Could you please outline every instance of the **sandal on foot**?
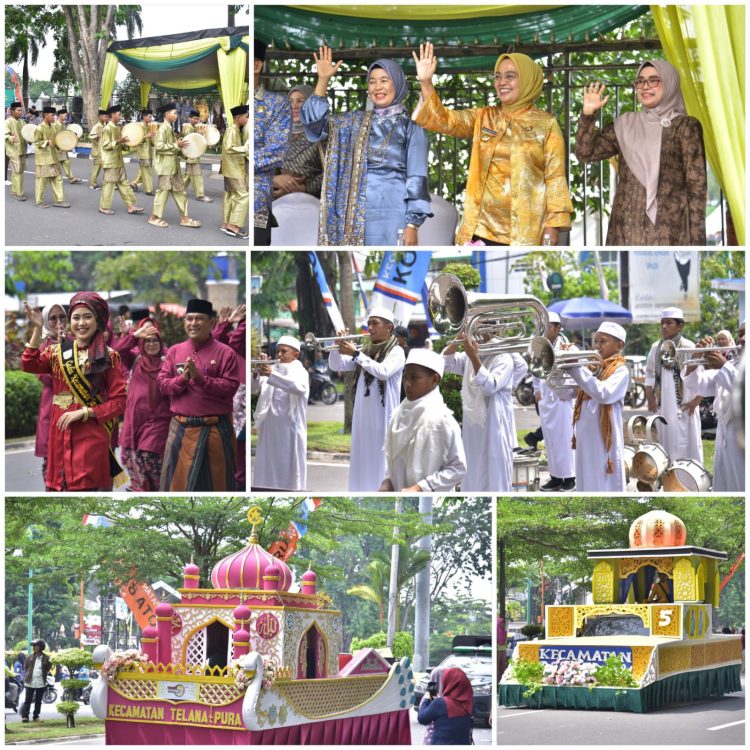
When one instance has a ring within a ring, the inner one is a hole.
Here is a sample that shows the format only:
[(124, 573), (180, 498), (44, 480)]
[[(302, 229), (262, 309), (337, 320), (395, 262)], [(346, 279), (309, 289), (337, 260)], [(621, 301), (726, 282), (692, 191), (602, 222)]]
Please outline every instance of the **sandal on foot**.
[(66, 202), (57, 202), (53, 203), (53, 207), (70, 208), (70, 203)]
[(149, 218), (148, 223), (154, 226), (161, 228), (165, 228), (169, 226), (167, 222), (159, 218), (155, 219)]
[(51, 206), (49, 204), (45, 202), (40, 202), (42, 203), (36, 203), (36, 206), (42, 208), (47, 208)]
[(197, 198), (198, 201), (205, 203), (213, 203), (213, 199), (207, 196), (202, 196)]
[(202, 226), (202, 224), (200, 221), (193, 219), (189, 218), (185, 221), (181, 220), (180, 222), (180, 226), (190, 228), (198, 228)]
[(132, 210), (128, 208), (128, 214), (139, 214), (143, 213), (144, 209), (141, 207), (137, 207)]
[(99, 208), (99, 212), (106, 215), (114, 215), (114, 211), (110, 209), (105, 209)]

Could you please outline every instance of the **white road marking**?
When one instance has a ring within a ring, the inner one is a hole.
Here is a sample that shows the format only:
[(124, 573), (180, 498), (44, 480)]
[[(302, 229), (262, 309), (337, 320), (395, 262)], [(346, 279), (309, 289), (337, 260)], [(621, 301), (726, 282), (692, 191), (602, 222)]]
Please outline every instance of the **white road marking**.
[(516, 712), (508, 714), (502, 714), (498, 715), (498, 720), (499, 722), (509, 718), (514, 718), (521, 717), (538, 714), (548, 709), (536, 709), (528, 711)]
[(744, 719), (736, 722), (729, 723), (708, 728), (706, 731), (714, 731), (719, 730), (738, 725), (746, 723)]

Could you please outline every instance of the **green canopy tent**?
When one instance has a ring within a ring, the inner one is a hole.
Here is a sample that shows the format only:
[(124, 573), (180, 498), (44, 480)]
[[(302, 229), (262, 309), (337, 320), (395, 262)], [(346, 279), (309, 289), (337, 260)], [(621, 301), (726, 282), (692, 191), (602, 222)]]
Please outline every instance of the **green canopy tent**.
[(114, 90), (117, 67), (120, 63), (140, 81), (142, 107), (147, 106), (149, 93), (152, 88), (172, 94), (193, 95), (219, 90), (229, 123), (231, 119), (230, 109), (248, 101), (249, 83), (248, 53), (249, 47), (249, 26), (219, 28), (122, 41), (114, 41), (108, 46), (102, 82), (101, 108), (107, 108)]

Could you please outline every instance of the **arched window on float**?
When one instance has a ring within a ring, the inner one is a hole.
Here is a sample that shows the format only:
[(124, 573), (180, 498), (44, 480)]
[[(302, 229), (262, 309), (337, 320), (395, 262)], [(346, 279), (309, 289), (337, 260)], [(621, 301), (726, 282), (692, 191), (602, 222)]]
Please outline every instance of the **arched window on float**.
[(213, 618), (212, 620), (199, 626), (186, 637), (183, 651), (185, 664), (194, 665), (203, 665), (225, 667), (232, 662), (233, 638), (233, 627), (219, 618)]
[(297, 679), (308, 679), (323, 678), (327, 676), (327, 649), (325, 637), (314, 622), (303, 634), (300, 641), (297, 663)]

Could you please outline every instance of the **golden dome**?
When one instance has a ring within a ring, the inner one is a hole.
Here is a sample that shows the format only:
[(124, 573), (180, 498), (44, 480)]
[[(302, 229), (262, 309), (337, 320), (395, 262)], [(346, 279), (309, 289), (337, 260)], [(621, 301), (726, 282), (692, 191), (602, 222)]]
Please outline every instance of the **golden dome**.
[(650, 511), (636, 519), (631, 525), (629, 533), (629, 544), (631, 548), (649, 548), (681, 546), (686, 544), (686, 526), (677, 516), (662, 510)]

